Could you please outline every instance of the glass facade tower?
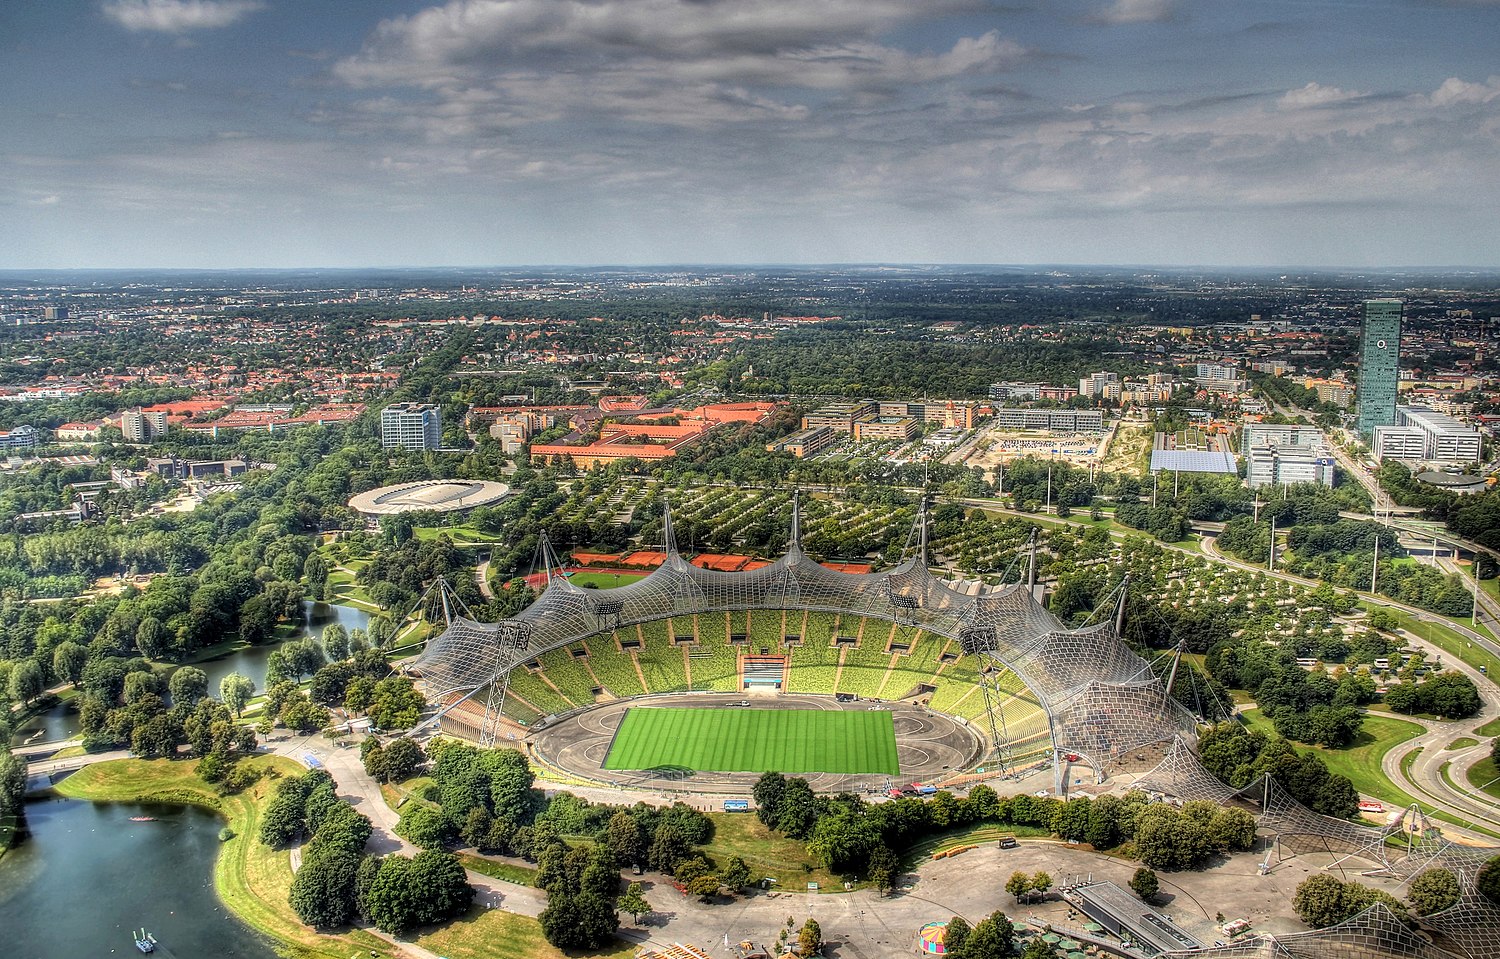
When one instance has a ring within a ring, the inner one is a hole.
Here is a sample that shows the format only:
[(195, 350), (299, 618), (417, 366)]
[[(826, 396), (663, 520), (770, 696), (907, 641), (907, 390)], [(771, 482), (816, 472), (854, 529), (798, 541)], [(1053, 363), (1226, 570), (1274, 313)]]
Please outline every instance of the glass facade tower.
[(1399, 378), (1399, 346), (1404, 303), (1398, 299), (1383, 298), (1365, 301), (1361, 341), (1360, 362), (1356, 397), (1358, 430), (1363, 435), (1371, 435), (1376, 427), (1394, 424)]

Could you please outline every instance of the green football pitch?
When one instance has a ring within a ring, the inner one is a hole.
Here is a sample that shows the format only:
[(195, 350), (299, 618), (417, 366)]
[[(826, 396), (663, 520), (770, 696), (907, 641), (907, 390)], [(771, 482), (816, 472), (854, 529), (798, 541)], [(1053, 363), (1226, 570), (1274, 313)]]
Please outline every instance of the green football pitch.
[(610, 748), (603, 767), (612, 770), (634, 770), (670, 767), (707, 771), (870, 773), (897, 775), (899, 770), (892, 714), (884, 710), (837, 711), (717, 707), (713, 708), (628, 708)]

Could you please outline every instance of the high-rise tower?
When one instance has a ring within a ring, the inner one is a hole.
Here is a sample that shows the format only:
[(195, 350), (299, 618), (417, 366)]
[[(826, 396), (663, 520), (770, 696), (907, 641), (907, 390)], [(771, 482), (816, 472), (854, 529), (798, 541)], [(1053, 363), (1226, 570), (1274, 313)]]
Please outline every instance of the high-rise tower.
[(1394, 424), (1399, 377), (1399, 355), (1403, 300), (1382, 297), (1365, 301), (1361, 340), (1360, 365), (1356, 393), (1357, 423), (1360, 434), (1371, 435), (1375, 427)]

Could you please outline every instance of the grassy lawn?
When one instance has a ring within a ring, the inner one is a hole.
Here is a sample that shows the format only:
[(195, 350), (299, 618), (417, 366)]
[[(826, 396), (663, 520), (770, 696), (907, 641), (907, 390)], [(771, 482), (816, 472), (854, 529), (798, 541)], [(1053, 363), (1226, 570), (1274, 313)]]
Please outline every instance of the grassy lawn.
[(903, 858), (906, 868), (915, 868), (930, 859), (932, 855), (968, 845), (980, 845), (998, 841), (1002, 835), (1011, 835), (1021, 838), (1049, 838), (1053, 834), (1048, 830), (1040, 827), (1014, 826), (987, 822), (973, 824), (930, 836), (906, 851)]
[(578, 571), (570, 574), (567, 578), (573, 585), (585, 588), (596, 588), (607, 589), (631, 583), (644, 578), (646, 574), (632, 573), (611, 573), (584, 571)]
[[(1393, 618), (1398, 626), (1413, 636), (1429, 642), (1449, 656), (1458, 658), (1475, 668), (1485, 667), (1487, 675), (1494, 681), (1500, 677), (1500, 659), (1441, 624), (1420, 622), (1403, 610), (1381, 607), (1387, 615)], [(1370, 608), (1370, 603), (1364, 603), (1365, 607)]]
[(446, 534), (456, 546), (484, 546), (504, 541), (503, 535), (487, 533), (470, 526), (463, 525), (452, 527), (414, 527), (412, 531), (414, 537), (420, 541), (433, 541)]
[[(571, 955), (549, 946), (541, 936), (539, 923), (531, 918), (476, 906), (464, 916), (413, 940), (417, 944), (441, 956), (481, 959), (567, 959)], [(628, 959), (634, 954), (635, 946), (621, 942), (615, 949), (589, 954), (600, 959)], [(668, 907), (668, 902), (652, 902), (660, 908)]]
[(537, 870), (532, 867), (506, 862), (499, 861), (481, 856), (465, 853), (458, 853), (459, 858), (465, 868), (495, 878), (525, 886), (533, 886)]
[[(752, 881), (759, 882), (764, 876), (775, 879), (781, 891), (805, 891), (807, 882), (817, 882), (821, 890), (842, 890), (842, 879), (824, 869), (809, 858), (804, 843), (773, 833), (760, 823), (753, 813), (709, 813), (716, 827), (713, 839), (702, 848), (715, 863), (722, 865), (732, 856), (740, 856), (749, 865)], [(667, 903), (653, 902), (660, 909)]]
[[(1388, 752), (1423, 732), (1423, 726), (1385, 716), (1367, 715), (1361, 731), (1354, 744), (1341, 750), (1293, 744), (1300, 751), (1314, 753), (1324, 760), (1330, 771), (1348, 777), (1359, 792), (1392, 804), (1405, 805), (1415, 800), (1388, 780), (1382, 770), (1382, 761)], [(1240, 713), (1250, 727), (1269, 733), (1273, 730), (1270, 721), (1257, 710), (1246, 710)]]
[[(67, 796), (98, 801), (156, 801), (190, 804), (212, 809), (225, 818), (237, 837), (224, 844), (214, 869), (216, 891), (225, 904), (245, 923), (283, 944), (286, 956), (343, 959), (357, 951), (388, 951), (387, 943), (360, 929), (336, 936), (319, 935), (301, 924), (286, 901), (292, 877), (289, 852), (267, 848), (257, 841), (262, 804), (273, 793), (275, 782), (269, 775), (238, 796), (222, 797), (195, 775), (193, 762), (160, 760), (119, 760), (91, 765), (60, 782), (55, 789)], [(257, 757), (247, 761), (280, 775), (298, 775), (305, 770), (283, 757)]]
[(1478, 735), (1488, 737), (1500, 736), (1500, 718), (1497, 718), (1477, 728), (1475, 731)]
[(604, 763), (605, 769), (638, 770), (667, 766), (714, 771), (865, 773), (899, 774), (892, 716), (885, 710), (854, 712), (733, 708), (633, 708), (627, 711)]
[(1467, 748), (1473, 746), (1478, 745), (1478, 740), (1468, 737), (1461, 737), (1448, 744), (1445, 748), (1448, 750), (1454, 750)]
[(1486, 758), (1468, 768), (1466, 775), (1470, 786), (1500, 800), (1500, 770), (1492, 759)]

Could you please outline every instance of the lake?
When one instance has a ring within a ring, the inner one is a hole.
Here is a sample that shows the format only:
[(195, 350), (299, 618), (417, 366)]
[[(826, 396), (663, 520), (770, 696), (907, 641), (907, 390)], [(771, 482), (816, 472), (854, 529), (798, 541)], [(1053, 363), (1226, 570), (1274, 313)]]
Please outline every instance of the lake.
[[(215, 893), (212, 873), (222, 821), (209, 812), (192, 807), (155, 804), (94, 803), (75, 799), (47, 798), (25, 804), (26, 835), (0, 862), (0, 924), (8, 954), (36, 959), (138, 955), (130, 932), (143, 926), (158, 940), (157, 957), (213, 956), (240, 959), (276, 959), (271, 944), (228, 912)], [(255, 837), (237, 837), (230, 842), (253, 842)], [(143, 815), (156, 821), (132, 822)]]
[[(225, 676), (237, 672), (248, 677), (255, 683), (257, 693), (264, 689), (269, 657), (276, 644), (245, 648), (193, 665), (207, 673), (209, 694), (217, 697), (220, 680)], [(79, 734), (79, 717), (71, 703), (59, 703), (50, 709), (32, 716), (12, 736), (12, 745), (23, 744), (41, 730), (40, 742), (67, 739)], [(303, 600), (303, 622), (297, 634), (291, 638), (320, 637), (324, 628), (336, 622), (341, 624), (348, 630), (368, 627), (370, 614), (357, 608)]]

